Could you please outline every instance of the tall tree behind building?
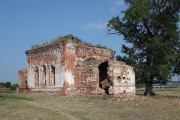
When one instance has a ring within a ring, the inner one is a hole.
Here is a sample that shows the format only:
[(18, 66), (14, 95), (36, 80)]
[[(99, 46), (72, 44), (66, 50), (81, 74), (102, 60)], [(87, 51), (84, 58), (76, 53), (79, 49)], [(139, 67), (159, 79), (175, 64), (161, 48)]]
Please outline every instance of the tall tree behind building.
[(122, 52), (126, 55), (122, 57), (117, 57), (120, 59), (133, 66), (134, 66), (136, 73), (136, 82), (146, 83), (146, 87), (144, 95), (150, 94), (151, 95), (155, 95), (152, 89), (153, 89), (152, 85), (154, 81), (161, 83), (165, 83), (169, 80), (173, 73), (180, 74), (179, 67), (180, 60), (178, 57), (180, 52), (179, 50), (180, 46), (179, 35), (179, 31), (178, 24), (179, 20), (180, 0), (125, 0), (125, 2), (128, 6), (127, 10), (123, 11), (124, 15), (123, 18), (118, 17), (113, 17), (108, 23), (109, 34), (116, 34), (123, 35), (124, 39), (127, 43), (131, 43), (131, 46), (122, 45)]

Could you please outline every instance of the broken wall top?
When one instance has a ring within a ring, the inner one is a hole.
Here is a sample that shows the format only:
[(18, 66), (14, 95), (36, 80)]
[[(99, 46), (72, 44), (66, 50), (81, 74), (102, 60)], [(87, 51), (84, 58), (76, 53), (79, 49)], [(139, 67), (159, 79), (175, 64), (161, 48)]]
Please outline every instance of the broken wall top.
[(108, 62), (108, 66), (117, 66), (115, 67), (125, 66), (129, 68), (129, 69), (133, 69), (133, 67), (128, 65), (124, 62), (122, 61), (118, 61), (111, 59), (104, 60), (102, 61), (103, 60), (93, 59), (90, 59), (86, 60), (80, 64), (77, 65), (80, 66), (87, 66), (85, 65), (92, 66), (98, 66), (103, 62)]
[(58, 49), (56, 48), (61, 49), (63, 50), (62, 46), (63, 48), (69, 41), (72, 42), (78, 46), (89, 47), (102, 49), (113, 52), (114, 55), (115, 53), (116, 52), (104, 46), (98, 45), (93, 45), (89, 43), (83, 41), (76, 37), (72, 35), (68, 35), (62, 38), (60, 38), (54, 42), (51, 43), (50, 41), (50, 43), (46, 45), (42, 45), (39, 47), (35, 48), (31, 50), (29, 50), (25, 52), (26, 54), (27, 55), (34, 54), (42, 52), (51, 50), (52, 49)]
[(19, 73), (22, 72), (27, 72), (27, 69), (22, 69), (18, 71)]

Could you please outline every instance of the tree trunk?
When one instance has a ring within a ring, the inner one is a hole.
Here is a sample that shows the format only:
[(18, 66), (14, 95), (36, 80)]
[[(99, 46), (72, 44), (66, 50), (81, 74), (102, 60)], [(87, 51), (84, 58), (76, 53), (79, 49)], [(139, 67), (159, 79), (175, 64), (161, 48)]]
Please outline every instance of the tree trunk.
[(146, 83), (145, 88), (144, 96), (150, 95), (151, 96), (155, 96), (156, 95), (153, 91), (153, 84), (151, 83)]

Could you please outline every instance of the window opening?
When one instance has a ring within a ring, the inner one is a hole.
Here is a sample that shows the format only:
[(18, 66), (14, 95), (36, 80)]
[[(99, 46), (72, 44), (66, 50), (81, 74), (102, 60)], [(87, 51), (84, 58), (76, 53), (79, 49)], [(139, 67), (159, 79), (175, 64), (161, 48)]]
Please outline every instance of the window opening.
[(47, 66), (43, 65), (43, 77), (44, 83), (46, 86), (46, 67)]
[(55, 68), (52, 64), (51, 66), (51, 82), (54, 86), (55, 84)]
[(39, 78), (39, 70), (37, 66), (35, 70), (34, 69), (35, 74), (34, 72), (35, 76), (34, 75), (35, 78), (35, 86), (39, 86), (39, 81), (40, 83)]

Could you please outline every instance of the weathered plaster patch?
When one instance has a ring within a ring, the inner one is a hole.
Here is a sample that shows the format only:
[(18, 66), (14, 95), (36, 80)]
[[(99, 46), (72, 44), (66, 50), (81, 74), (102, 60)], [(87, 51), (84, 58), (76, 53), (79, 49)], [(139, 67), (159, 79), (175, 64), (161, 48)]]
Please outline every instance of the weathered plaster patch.
[(66, 83), (67, 81), (69, 85), (73, 85), (74, 83), (74, 77), (72, 73), (68, 71), (66, 71), (65, 74)]

